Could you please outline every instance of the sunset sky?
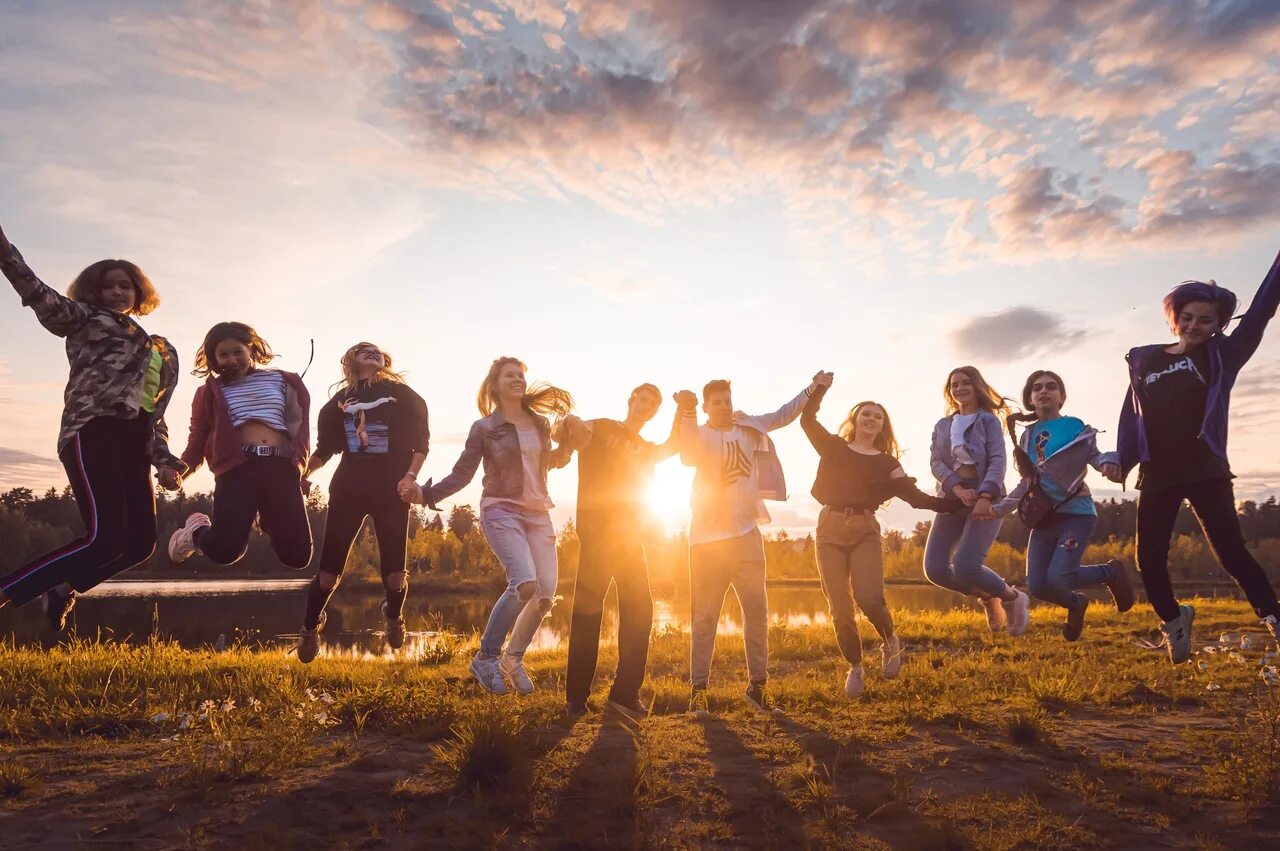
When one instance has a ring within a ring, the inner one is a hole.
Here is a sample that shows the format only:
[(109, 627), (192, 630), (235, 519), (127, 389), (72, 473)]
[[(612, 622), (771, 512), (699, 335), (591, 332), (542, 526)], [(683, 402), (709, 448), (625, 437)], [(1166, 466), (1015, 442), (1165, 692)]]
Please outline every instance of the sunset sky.
[[(1067, 411), (1100, 427), (1109, 449), (1126, 380), (1122, 356), (1129, 346), (1168, 338), (1159, 299), (1182, 278), (1215, 278), (1248, 303), (1280, 244), (1280, 3), (1173, 0), (878, 0), (603, 0), (467, 2), (17, 2), (0, 0), (0, 222), (43, 280), (61, 290), (85, 264), (108, 255), (136, 260), (155, 281), (163, 303), (142, 325), (176, 342), (186, 368), (209, 325), (229, 318), (252, 323), (282, 356), (279, 367), (302, 370), (313, 337), (317, 355), (306, 380), (320, 407), (345, 347), (365, 338), (386, 347), (430, 406), (433, 442), (425, 473), (440, 478), (454, 463), (475, 410), (475, 391), (492, 358), (510, 353), (577, 396), (581, 416), (622, 416), (630, 388), (653, 380), (669, 397), (647, 434), (661, 440), (674, 412), (669, 392), (728, 377), (738, 407), (754, 414), (780, 406), (822, 368), (837, 374), (821, 419), (833, 430), (851, 403), (870, 397), (886, 404), (905, 450), (904, 467), (929, 487), (928, 441), (949, 367), (973, 362), (1009, 397), (1038, 366), (1060, 371), (1070, 391)], [(65, 484), (54, 454), (66, 365), (62, 347), (7, 290), (0, 294), (0, 488)], [(1233, 395), (1232, 460), (1241, 497), (1280, 492), (1280, 325), (1274, 326)], [(817, 515), (809, 492), (817, 459), (797, 425), (775, 434), (793, 499), (770, 507), (777, 525), (802, 532)], [(689, 476), (674, 459), (658, 469), (669, 527), (681, 525)], [(195, 378), (185, 374), (168, 416), (176, 451), (184, 445)], [(576, 465), (550, 478), (557, 523), (573, 512)], [(921, 515), (899, 504), (885, 513), (887, 526), (909, 527)], [(479, 481), (457, 499), (478, 502)], [(213, 486), (204, 470), (187, 487)]]

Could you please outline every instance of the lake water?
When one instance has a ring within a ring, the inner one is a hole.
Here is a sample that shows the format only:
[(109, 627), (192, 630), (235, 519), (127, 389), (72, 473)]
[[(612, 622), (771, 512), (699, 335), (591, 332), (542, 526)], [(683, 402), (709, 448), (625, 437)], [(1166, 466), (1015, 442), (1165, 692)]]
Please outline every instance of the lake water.
[[(79, 598), (73, 616), (77, 636), (138, 643), (147, 641), (153, 634), (188, 647), (222, 646), (239, 642), (257, 646), (292, 646), (296, 641), (304, 608), (307, 580), (121, 581), (108, 582)], [(380, 612), (381, 588), (343, 585), (330, 601), (322, 653), (372, 658), (387, 653), (383, 637), (385, 623)], [(496, 594), (440, 594), (412, 588), (404, 610), (410, 635), (404, 653), (415, 654), (430, 644), (439, 630), (467, 633), (483, 628)], [(778, 585), (768, 588), (770, 614), (775, 625), (829, 625), (826, 603), (819, 586)], [(0, 637), (21, 645), (48, 646), (58, 640), (46, 627), (38, 602), (19, 608), (8, 606), (0, 611)], [(974, 605), (958, 595), (929, 585), (888, 585), (886, 594), (890, 607), (912, 610), (947, 610)], [(557, 604), (534, 638), (533, 649), (559, 646), (568, 636), (571, 590), (565, 587), (566, 598)], [(655, 629), (688, 627), (688, 597), (659, 595), (655, 601)], [(720, 627), (722, 633), (741, 632), (740, 611), (732, 594), (727, 597)], [(616, 636), (616, 614), (611, 593), (605, 609), (604, 630), (608, 637)], [(1232, 588), (1196, 588), (1196, 594), (1235, 596)]]

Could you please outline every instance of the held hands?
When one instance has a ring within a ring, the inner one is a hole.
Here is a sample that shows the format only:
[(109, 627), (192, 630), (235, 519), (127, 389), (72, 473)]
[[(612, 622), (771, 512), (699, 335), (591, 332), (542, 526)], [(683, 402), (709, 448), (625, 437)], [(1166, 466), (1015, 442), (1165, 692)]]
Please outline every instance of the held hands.
[[(159, 483), (165, 490), (174, 491), (178, 490), (181, 484), (181, 479), (176, 468), (165, 467), (158, 470), (157, 477)], [(0, 255), (5, 254), (2, 238), (2, 234), (0, 234)]]
[(397, 484), (397, 493), (400, 499), (405, 502), (410, 504), (425, 505), (425, 499), (423, 495), (422, 490), (411, 475), (407, 473)]
[(979, 498), (976, 490), (972, 488), (967, 488), (962, 485), (957, 485), (952, 488), (952, 493), (962, 502), (965, 507), (973, 507)]
[(593, 432), (592, 427), (578, 416), (570, 414), (561, 419), (561, 430), (559, 442), (567, 445), (574, 449), (580, 449), (584, 447), (590, 442)]
[(1114, 463), (1105, 463), (1100, 466), (1100, 472), (1105, 478), (1115, 483), (1123, 483), (1123, 477), (1121, 469), (1119, 465)]
[(690, 413), (695, 411), (697, 406), (697, 396), (691, 390), (682, 390), (673, 394), (673, 399), (681, 413)]
[(819, 371), (814, 375), (810, 386), (814, 391), (820, 387), (831, 388), (834, 376), (833, 372), (827, 371)]
[(977, 520), (993, 520), (997, 518), (990, 499), (985, 496), (979, 496), (974, 504), (971, 516)]

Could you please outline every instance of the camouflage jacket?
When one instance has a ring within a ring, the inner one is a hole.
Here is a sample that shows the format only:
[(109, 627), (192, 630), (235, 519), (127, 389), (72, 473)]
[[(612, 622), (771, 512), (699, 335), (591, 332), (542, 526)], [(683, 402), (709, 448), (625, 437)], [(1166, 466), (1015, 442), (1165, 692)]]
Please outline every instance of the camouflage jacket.
[(58, 443), (59, 453), (85, 424), (96, 417), (132, 418), (140, 413), (144, 376), (154, 348), (162, 357), (160, 381), (153, 418), (153, 433), (149, 441), (149, 455), (154, 465), (184, 471), (186, 466), (170, 452), (164, 413), (178, 380), (179, 366), (175, 348), (162, 337), (148, 335), (132, 317), (98, 306), (72, 300), (47, 287), (29, 268), (16, 248), (12, 248), (7, 257), (0, 258), (0, 268), (22, 299), (22, 304), (32, 308), (41, 324), (52, 333), (65, 338), (70, 372), (64, 395), (64, 406)]

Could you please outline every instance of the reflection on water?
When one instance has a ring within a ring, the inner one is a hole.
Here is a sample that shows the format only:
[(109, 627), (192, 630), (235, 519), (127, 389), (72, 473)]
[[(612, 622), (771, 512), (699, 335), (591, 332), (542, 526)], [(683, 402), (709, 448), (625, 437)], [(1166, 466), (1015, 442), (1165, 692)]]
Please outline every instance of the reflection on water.
[[(291, 647), (296, 640), (304, 608), (307, 580), (233, 580), (225, 581), (110, 581), (80, 598), (73, 614), (77, 636), (92, 639), (97, 637), (137, 643), (146, 641), (153, 635), (190, 647), (220, 647), (235, 643), (257, 646)], [(430, 655), (442, 631), (470, 634), (474, 630), (482, 630), (496, 595), (433, 594), (412, 588), (404, 610), (410, 634), (401, 653), (414, 657)], [(389, 653), (384, 641), (385, 623), (380, 612), (381, 588), (342, 586), (330, 602), (322, 653), (357, 658), (374, 658)], [(769, 587), (768, 596), (772, 623), (792, 627), (830, 624), (826, 602), (819, 587)], [(47, 629), (37, 603), (19, 608), (8, 606), (0, 611), (0, 637), (22, 645), (50, 645), (57, 640)], [(944, 611), (973, 605), (954, 593), (931, 586), (891, 585), (885, 589), (889, 605), (896, 609)], [(563, 588), (564, 596), (533, 638), (532, 649), (555, 648), (568, 638), (571, 588)], [(654, 629), (687, 629), (689, 614), (688, 596), (674, 595), (655, 598)], [(727, 595), (720, 625), (721, 634), (741, 634), (741, 613), (734, 595)], [(610, 591), (601, 632), (611, 641), (617, 634), (616, 608)]]

